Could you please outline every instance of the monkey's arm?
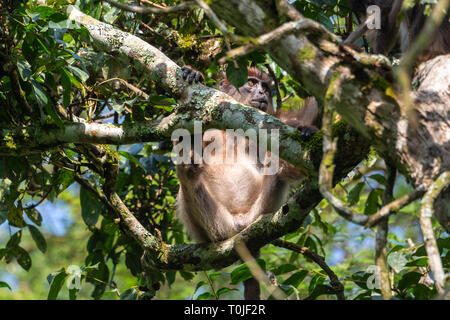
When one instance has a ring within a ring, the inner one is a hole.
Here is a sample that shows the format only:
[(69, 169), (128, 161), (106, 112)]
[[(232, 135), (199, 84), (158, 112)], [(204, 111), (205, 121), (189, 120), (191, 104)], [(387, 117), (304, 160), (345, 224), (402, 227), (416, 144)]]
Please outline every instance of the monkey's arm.
[(292, 127), (297, 128), (301, 133), (303, 139), (308, 139), (314, 134), (318, 131), (319, 110), (317, 100), (313, 97), (306, 98), (304, 107), (300, 110), (288, 110), (288, 111), (280, 109), (275, 115), (278, 118), (284, 123)]

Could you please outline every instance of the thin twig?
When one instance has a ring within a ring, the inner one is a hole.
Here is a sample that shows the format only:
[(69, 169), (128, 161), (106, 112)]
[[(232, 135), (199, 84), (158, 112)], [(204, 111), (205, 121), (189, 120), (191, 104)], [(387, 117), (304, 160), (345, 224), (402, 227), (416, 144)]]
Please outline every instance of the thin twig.
[(203, 272), (205, 275), (207, 279), (209, 285), (216, 300), (219, 300), (219, 298), (214, 288), (214, 286), (209, 276), (206, 271), (203, 271)]
[(118, 81), (124, 85), (135, 93), (142, 96), (144, 99), (148, 99), (149, 97), (149, 95), (143, 91), (133, 85), (129, 83), (125, 80), (120, 78), (111, 78), (99, 83), (96, 85), (97, 87), (111, 81)]
[(371, 16), (369, 16), (359, 27), (348, 36), (348, 37), (341, 43), (345, 45), (352, 44), (357, 41), (360, 37), (364, 35), (368, 29), (368, 27), (367, 25), (369, 21), (371, 18)]
[(235, 41), (237, 40), (237, 37), (231, 32), (228, 29), (224, 22), (221, 21), (207, 3), (201, 0), (195, 0), (195, 1), (199, 7), (203, 10), (206, 15), (222, 33), (225, 36)]
[(165, 8), (168, 6), (164, 3), (160, 4), (152, 2), (148, 0), (141, 0), (141, 2), (152, 5), (153, 6), (159, 8)]
[(408, 194), (401, 197), (391, 202), (384, 206), (374, 214), (369, 217), (367, 223), (366, 221), (365, 227), (368, 228), (372, 227), (378, 224), (381, 220), (390, 215), (394, 213), (418, 199), (425, 193), (423, 187), (419, 187)]
[(433, 182), (425, 194), (422, 199), (422, 204), (420, 208), (420, 216), (419, 220), (427, 254), (428, 255), (430, 267), (434, 277), (437, 291), (441, 294), (444, 292), (445, 280), (445, 273), (444, 273), (439, 251), (434, 234), (431, 220), (434, 210), (433, 208), (435, 200), (446, 187), (450, 185), (450, 171), (445, 171)]
[(289, 99), (295, 95), (296, 94), (292, 91), (282, 99), (282, 102), (285, 102)]
[(317, 26), (311, 21), (306, 19), (302, 19), (296, 21), (284, 23), (284, 24), (269, 32), (260, 36), (250, 40), (251, 42), (244, 45), (228, 51), (226, 55), (219, 60), (219, 63), (222, 64), (228, 61), (248, 54), (256, 50), (269, 45), (274, 41), (278, 41), (292, 34), (297, 33), (303, 30), (308, 29), (313, 29)]
[[(375, 263), (377, 267), (379, 276), (380, 289), (384, 300), (390, 300), (392, 297), (392, 291), (390, 283), (389, 274), (389, 270), (387, 264), (387, 254), (386, 250), (388, 230), (389, 228), (388, 221), (388, 217), (384, 217), (377, 226), (376, 236), (375, 251)], [(391, 202), (393, 197), (393, 190), (395, 182), (396, 176), (396, 167), (386, 161), (387, 169), (387, 180), (383, 197), (383, 204), (385, 205)]]
[(297, 245), (297, 244), (277, 239), (277, 240), (272, 241), (272, 244), (292, 251), (297, 252), (311, 259), (317, 264), (326, 272), (330, 279), (330, 283), (332, 286), (336, 295), (339, 300), (345, 300), (344, 287), (336, 275), (326, 263), (324, 258), (312, 251), (308, 248)]
[(279, 88), (279, 83), (278, 79), (269, 64), (265, 64), (265, 66), (267, 69), (270, 75), (274, 81), (276, 93), (276, 99), (277, 103), (276, 110), (280, 110), (282, 106), (282, 101)]
[[(240, 257), (245, 263), (249, 269), (255, 279), (260, 283), (264, 283), (268, 288), (273, 286), (272, 282), (269, 278), (257, 263), (254, 257), (249, 250), (245, 244), (241, 242), (237, 242), (235, 246), (236, 251)], [(282, 290), (275, 286), (273, 291), (271, 294), (278, 300), (285, 300), (286, 296)]]
[(167, 13), (181, 12), (186, 11), (194, 7), (194, 1), (187, 1), (174, 6), (166, 7), (149, 7), (133, 6), (111, 0), (104, 0), (114, 6), (123, 10), (127, 11), (141, 14), (154, 13), (156, 14)]
[(48, 196), (53, 188), (50, 186), (49, 188), (37, 203), (34, 204), (27, 207), (23, 207), (23, 210), (28, 210), (33, 209), (40, 205)]

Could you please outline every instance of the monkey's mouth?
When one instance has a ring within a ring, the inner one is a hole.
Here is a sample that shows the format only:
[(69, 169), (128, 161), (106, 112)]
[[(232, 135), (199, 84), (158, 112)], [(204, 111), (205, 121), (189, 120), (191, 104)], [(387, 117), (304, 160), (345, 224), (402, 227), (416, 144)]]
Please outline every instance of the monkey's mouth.
[(259, 109), (263, 111), (266, 111), (268, 103), (264, 100), (252, 100), (250, 103), (251, 106)]

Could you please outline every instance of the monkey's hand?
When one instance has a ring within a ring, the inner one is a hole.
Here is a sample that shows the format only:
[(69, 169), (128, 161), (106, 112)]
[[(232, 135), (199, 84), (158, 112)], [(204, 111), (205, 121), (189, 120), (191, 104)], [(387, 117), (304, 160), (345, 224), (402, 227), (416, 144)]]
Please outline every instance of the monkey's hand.
[(296, 128), (300, 131), (302, 139), (307, 140), (308, 140), (319, 130), (314, 126), (299, 126)]
[(203, 83), (204, 81), (204, 77), (202, 73), (196, 70), (190, 66), (188, 65), (182, 67), (183, 75), (183, 79), (187, 81), (188, 81), (189, 84), (192, 84), (194, 82), (198, 82)]

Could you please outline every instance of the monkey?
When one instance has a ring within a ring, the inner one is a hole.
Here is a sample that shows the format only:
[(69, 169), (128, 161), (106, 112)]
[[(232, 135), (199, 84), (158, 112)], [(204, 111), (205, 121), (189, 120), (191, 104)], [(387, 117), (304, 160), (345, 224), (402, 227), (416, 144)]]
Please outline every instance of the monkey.
[[(405, 16), (402, 20), (399, 26), (397, 26), (397, 18), (400, 12), (403, 0), (350, 0), (350, 6), (357, 16), (361, 18), (365, 17), (367, 8), (372, 5), (377, 5), (380, 9), (381, 29), (374, 29), (367, 32), (368, 39), (372, 46), (374, 54), (388, 54), (393, 48), (397, 41), (400, 44), (400, 53), (405, 53), (418, 36), (423, 28), (426, 21), (427, 17), (424, 13), (425, 5), (420, 4), (416, 4), (405, 12)], [(442, 22), (435, 34), (430, 44), (420, 55), (417, 62), (419, 64), (440, 55), (447, 54), (450, 52), (450, 20), (446, 17)]]
[[(306, 175), (294, 166), (279, 158), (279, 169), (273, 174), (266, 174), (267, 165), (250, 161), (249, 155), (245, 151), (235, 163), (227, 164), (222, 162), (209, 164), (182, 164), (176, 165), (176, 171), (180, 184), (177, 200), (177, 215), (193, 239), (197, 242), (208, 242), (221, 241), (229, 238), (246, 228), (261, 215), (275, 212), (280, 208), (286, 199), (290, 187), (304, 179)], [(275, 116), (288, 125), (298, 129), (304, 139), (309, 139), (318, 129), (316, 125), (319, 117), (319, 110), (317, 102), (314, 97), (308, 98), (303, 109), (294, 111), (273, 110), (271, 80), (266, 73), (254, 67), (248, 67), (248, 81), (238, 89), (231, 84), (223, 74), (218, 88), (240, 102)], [(220, 130), (209, 130), (203, 134), (202, 148), (206, 148), (211, 140), (237, 139), (234, 152), (242, 145), (247, 150), (253, 142), (245, 137), (230, 137), (227, 132)], [(246, 300), (259, 299), (260, 290), (259, 283), (252, 278), (244, 282), (244, 296)], [(189, 66), (183, 66), (183, 78), (190, 83), (195, 82), (203, 82), (203, 75)], [(228, 151), (226, 146), (215, 151), (213, 158), (223, 161), (223, 155)], [(268, 150), (265, 156), (272, 156)]]

